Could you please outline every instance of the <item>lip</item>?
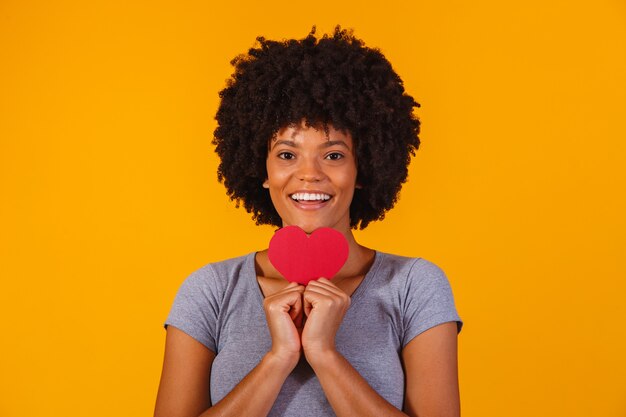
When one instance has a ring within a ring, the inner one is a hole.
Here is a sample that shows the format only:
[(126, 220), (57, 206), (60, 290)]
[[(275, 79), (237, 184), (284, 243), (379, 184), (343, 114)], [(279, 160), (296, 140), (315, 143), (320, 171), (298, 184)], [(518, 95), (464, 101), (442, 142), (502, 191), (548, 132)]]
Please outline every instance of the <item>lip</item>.
[(298, 202), (290, 198), (289, 198), (294, 206), (299, 209), (307, 211), (309, 211), (321, 209), (327, 206), (330, 200), (328, 200), (321, 202), (317, 202), (313, 203), (309, 202), (305, 203)]
[[(307, 189), (305, 190), (297, 190), (288, 194), (288, 198), (294, 206), (302, 210), (308, 211), (313, 210), (317, 210), (326, 207), (329, 203), (335, 197), (331, 193), (319, 190), (313, 190)], [(322, 201), (296, 201), (290, 197), (294, 194), (299, 194), (297, 193), (318, 194), (325, 194), (330, 196), (330, 199)]]
[(288, 193), (289, 195), (290, 196), (294, 194), (300, 193), (319, 194), (326, 194), (331, 196), (332, 198), (333, 194), (332, 193), (325, 191), (321, 190), (307, 189), (299, 189)]

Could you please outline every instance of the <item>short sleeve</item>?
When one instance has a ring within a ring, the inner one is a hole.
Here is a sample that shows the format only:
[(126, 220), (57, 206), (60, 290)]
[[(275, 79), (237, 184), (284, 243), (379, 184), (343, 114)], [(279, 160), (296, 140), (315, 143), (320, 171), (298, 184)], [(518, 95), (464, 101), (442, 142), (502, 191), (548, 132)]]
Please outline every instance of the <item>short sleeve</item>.
[(219, 311), (219, 300), (215, 276), (212, 267), (208, 265), (193, 273), (185, 279), (179, 288), (168, 316), (164, 324), (165, 329), (170, 325), (174, 326), (192, 337), (216, 353), (217, 339), (217, 323)]
[(404, 293), (403, 314), (403, 334), (402, 347), (406, 346), (410, 341), (421, 333), (439, 324), (453, 321), (457, 322), (457, 335), (461, 330), (463, 323), (457, 312), (450, 284), (445, 274), (437, 265), (424, 259), (418, 258), (414, 263), (409, 272)]

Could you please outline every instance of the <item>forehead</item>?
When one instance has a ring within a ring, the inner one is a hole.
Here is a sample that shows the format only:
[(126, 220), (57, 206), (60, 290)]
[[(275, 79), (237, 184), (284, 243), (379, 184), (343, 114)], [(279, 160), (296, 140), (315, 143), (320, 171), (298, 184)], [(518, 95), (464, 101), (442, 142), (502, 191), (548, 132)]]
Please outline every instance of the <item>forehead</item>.
[(287, 141), (296, 143), (305, 142), (344, 142), (350, 148), (352, 148), (352, 137), (350, 132), (337, 129), (330, 124), (326, 124), (307, 126), (304, 122), (298, 125), (294, 124), (285, 126), (277, 131), (270, 141), (270, 146), (279, 141)]

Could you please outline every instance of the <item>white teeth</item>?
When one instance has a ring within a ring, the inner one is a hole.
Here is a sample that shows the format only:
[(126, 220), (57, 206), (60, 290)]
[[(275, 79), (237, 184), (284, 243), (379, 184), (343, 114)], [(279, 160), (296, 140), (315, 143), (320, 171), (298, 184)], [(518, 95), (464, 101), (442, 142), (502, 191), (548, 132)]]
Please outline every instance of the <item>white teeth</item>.
[(291, 199), (298, 201), (325, 201), (330, 199), (331, 197), (330, 195), (322, 193), (295, 193), (291, 195)]

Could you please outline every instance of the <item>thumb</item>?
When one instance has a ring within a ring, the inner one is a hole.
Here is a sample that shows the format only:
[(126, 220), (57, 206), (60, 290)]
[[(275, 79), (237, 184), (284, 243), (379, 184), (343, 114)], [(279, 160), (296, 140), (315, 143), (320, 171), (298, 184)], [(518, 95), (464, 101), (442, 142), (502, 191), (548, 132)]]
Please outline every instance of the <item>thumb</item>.
[(301, 294), (290, 306), (289, 315), (296, 327), (302, 327), (303, 313), (303, 302)]

